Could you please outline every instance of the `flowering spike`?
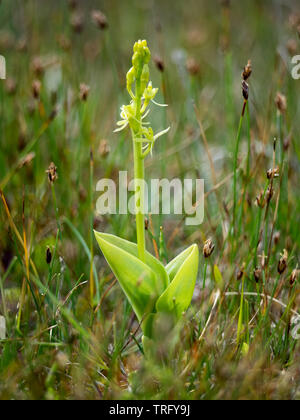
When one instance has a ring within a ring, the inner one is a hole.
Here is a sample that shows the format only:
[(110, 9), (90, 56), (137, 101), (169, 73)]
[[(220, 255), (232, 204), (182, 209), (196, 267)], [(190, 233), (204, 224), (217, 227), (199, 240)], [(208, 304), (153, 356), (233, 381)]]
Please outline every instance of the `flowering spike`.
[(121, 120), (117, 122), (118, 128), (113, 132), (120, 132), (129, 126), (133, 134), (135, 142), (142, 144), (142, 149), (147, 151), (141, 155), (144, 159), (153, 148), (155, 140), (168, 132), (169, 128), (160, 132), (155, 135), (151, 127), (144, 127), (151, 124), (143, 121), (150, 112), (149, 106), (151, 102), (158, 106), (164, 107), (167, 106), (153, 101), (158, 92), (158, 88), (153, 88), (152, 81), (150, 80), (149, 63), (151, 56), (150, 51), (145, 40), (139, 40), (134, 45), (133, 49), (132, 66), (129, 70), (126, 77), (127, 86), (127, 90), (132, 100), (130, 104), (121, 106)]

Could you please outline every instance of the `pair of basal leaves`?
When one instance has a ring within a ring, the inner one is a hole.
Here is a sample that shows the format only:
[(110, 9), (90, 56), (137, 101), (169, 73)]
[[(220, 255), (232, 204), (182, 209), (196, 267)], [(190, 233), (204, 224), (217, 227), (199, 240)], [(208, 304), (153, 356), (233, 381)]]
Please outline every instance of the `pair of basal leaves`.
[(199, 260), (199, 254), (197, 245), (193, 245), (179, 255), (165, 267), (164, 267), (160, 261), (147, 252), (144, 263), (138, 257), (138, 249), (136, 244), (110, 234), (95, 232), (96, 239), (111, 269), (118, 280), (132, 307), (140, 323), (145, 338), (152, 339), (154, 335), (155, 321), (161, 315), (169, 316), (174, 320), (174, 325), (179, 321), (183, 314), (188, 308), (192, 299), (197, 277)]

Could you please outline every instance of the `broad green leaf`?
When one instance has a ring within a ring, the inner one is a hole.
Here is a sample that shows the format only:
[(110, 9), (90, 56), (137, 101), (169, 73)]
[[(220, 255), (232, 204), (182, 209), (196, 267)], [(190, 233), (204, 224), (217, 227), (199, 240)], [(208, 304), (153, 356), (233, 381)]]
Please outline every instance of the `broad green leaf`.
[[(145, 263), (154, 271), (161, 282), (161, 286), (159, 289), (162, 293), (166, 288), (169, 284), (169, 277), (165, 268), (160, 261), (148, 252), (146, 251), (145, 256), (146, 254), (146, 259)], [(126, 240), (110, 234), (100, 233), (95, 231), (96, 238), (97, 240), (97, 235), (101, 235), (102, 238), (119, 248), (120, 248), (138, 258), (138, 248), (136, 244)]]
[(171, 282), (172, 282), (174, 278), (185, 261), (190, 254), (191, 252), (191, 248), (192, 247), (188, 248), (180, 254), (168, 264), (165, 268), (169, 276)]
[(199, 253), (197, 245), (193, 245), (181, 254), (167, 266), (167, 271), (170, 275), (171, 283), (158, 300), (156, 306), (157, 312), (174, 313), (177, 319), (181, 317), (183, 312), (187, 310), (191, 302), (193, 295), (197, 277), (199, 260)]
[(153, 335), (153, 328), (155, 320), (155, 318), (157, 314), (156, 313), (152, 313), (148, 315), (147, 315), (143, 321), (141, 326), (144, 336), (151, 338)]
[(159, 261), (154, 258), (151, 254), (146, 253), (146, 264), (138, 259), (138, 254), (137, 245), (117, 237), (113, 235), (95, 232), (96, 239), (106, 259), (133, 308), (140, 322), (145, 315), (153, 312), (156, 300), (166, 288), (169, 282), (168, 276), (164, 268)]

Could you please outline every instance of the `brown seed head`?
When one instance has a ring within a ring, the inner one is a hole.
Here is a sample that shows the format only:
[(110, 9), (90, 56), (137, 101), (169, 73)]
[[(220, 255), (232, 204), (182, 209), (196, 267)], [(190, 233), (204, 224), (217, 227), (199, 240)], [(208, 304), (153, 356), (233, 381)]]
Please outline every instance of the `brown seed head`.
[(84, 26), (84, 22), (82, 14), (78, 13), (79, 12), (74, 12), (71, 18), (70, 23), (75, 33), (76, 33), (80, 34), (83, 30)]
[(110, 147), (108, 141), (104, 139), (102, 140), (101, 141), (99, 147), (99, 153), (101, 157), (105, 158), (109, 155), (110, 151)]
[(285, 152), (286, 151), (289, 149), (291, 142), (292, 136), (290, 133), (284, 140), (283, 144)]
[(291, 57), (297, 54), (298, 48), (298, 44), (296, 40), (295, 39), (291, 39), (287, 41), (286, 47)]
[(198, 62), (193, 58), (189, 58), (187, 61), (186, 65), (187, 71), (191, 74), (189, 75), (195, 76), (199, 74), (200, 72), (200, 66)]
[(62, 34), (58, 36), (57, 41), (59, 46), (62, 50), (66, 51), (70, 50), (71, 46), (71, 43), (69, 39), (63, 34)]
[(5, 88), (8, 94), (10, 95), (14, 95), (16, 92), (17, 88), (17, 84), (15, 79), (13, 78), (7, 78), (5, 82)]
[(276, 178), (279, 177), (280, 171), (279, 167), (277, 167), (273, 169), (269, 169), (267, 172), (267, 177), (270, 181), (272, 178)]
[(251, 60), (248, 60), (248, 62), (246, 66), (244, 68), (242, 75), (243, 80), (246, 81), (249, 79), (252, 73), (252, 67)]
[(48, 175), (49, 182), (52, 184), (56, 181), (58, 177), (57, 172), (57, 168), (53, 162), (49, 165), (49, 166), (48, 170), (46, 172)]
[(27, 42), (26, 38), (22, 38), (18, 40), (16, 44), (16, 50), (19, 52), (25, 52), (27, 49)]
[(279, 231), (277, 231), (276, 233), (275, 231), (274, 238), (274, 244), (277, 245), (278, 245), (281, 236)]
[(237, 275), (237, 281), (239, 281), (243, 278), (246, 266), (245, 262), (244, 264), (243, 262), (241, 269), (238, 270)]
[(257, 267), (255, 268), (253, 273), (254, 277), (256, 283), (259, 283), (261, 279), (262, 272), (260, 268)]
[(145, 230), (148, 231), (149, 227), (149, 221), (146, 217), (145, 219)]
[(264, 208), (266, 203), (265, 201), (264, 192), (265, 191), (261, 191), (259, 195), (256, 198), (256, 205), (261, 208)]
[(288, 253), (286, 249), (285, 249), (281, 255), (281, 257), (278, 263), (278, 272), (281, 276), (284, 273), (287, 268)]
[(41, 82), (39, 80), (35, 80), (34, 82), (33, 80), (32, 87), (32, 93), (34, 98), (37, 99), (39, 98), (41, 89)]
[(292, 13), (289, 17), (289, 24), (293, 29), (297, 27), (300, 23), (300, 14), (298, 13)]
[(298, 270), (297, 268), (293, 270), (290, 277), (290, 285), (293, 286), (296, 282), (298, 279), (298, 275), (299, 277), (300, 270)]
[(71, 10), (73, 10), (77, 8), (77, 0), (68, 0), (69, 6)]
[(164, 63), (161, 57), (157, 56), (156, 55), (153, 59), (156, 66), (159, 71), (162, 72), (164, 71), (165, 67)]
[(272, 185), (270, 185), (267, 190), (266, 195), (266, 199), (267, 203), (271, 203), (270, 202), (272, 199), (274, 195), (274, 189)]
[(287, 100), (285, 96), (278, 92), (275, 99), (275, 103), (278, 109), (278, 111), (282, 114), (284, 114), (286, 112), (287, 108)]
[(92, 19), (99, 29), (103, 30), (108, 28), (108, 23), (107, 18), (102, 12), (98, 10), (95, 10), (91, 12)]
[(244, 80), (242, 82), (242, 92), (243, 96), (246, 101), (249, 99), (249, 87), (248, 83)]
[(80, 89), (79, 96), (81, 101), (86, 101), (88, 97), (90, 91), (90, 87), (87, 85), (83, 83), (80, 84)]
[(44, 64), (41, 58), (39, 57), (34, 57), (31, 64), (32, 69), (36, 77), (40, 77), (44, 74), (45, 68)]
[(260, 255), (261, 261), (261, 266), (263, 270), (265, 269), (268, 257), (266, 256), (264, 250), (261, 256)]
[(205, 258), (209, 258), (212, 254), (214, 252), (215, 246), (212, 241), (213, 240), (209, 239), (205, 242), (203, 249), (203, 254)]
[(49, 247), (47, 247), (46, 254), (46, 261), (48, 265), (51, 263), (52, 259), (52, 255), (51, 251)]

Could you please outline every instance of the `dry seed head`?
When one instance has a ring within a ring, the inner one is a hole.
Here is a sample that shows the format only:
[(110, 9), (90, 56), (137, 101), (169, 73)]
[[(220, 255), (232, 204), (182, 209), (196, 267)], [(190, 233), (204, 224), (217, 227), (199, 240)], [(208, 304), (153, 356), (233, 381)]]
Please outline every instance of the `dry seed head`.
[(12, 32), (3, 30), (1, 30), (0, 37), (0, 49), (1, 51), (8, 50), (14, 48), (15, 42), (15, 38)]
[(281, 276), (284, 273), (287, 268), (288, 253), (286, 249), (285, 248), (282, 255), (281, 253), (281, 257), (278, 263), (278, 272)]
[(41, 58), (39, 57), (34, 57), (32, 61), (31, 66), (34, 73), (37, 77), (41, 77), (44, 73), (45, 69), (45, 67), (43, 63)]
[(41, 89), (41, 82), (38, 80), (34, 80), (32, 84), (32, 93), (34, 98), (37, 99), (39, 98)]
[(81, 13), (75, 12), (72, 16), (70, 22), (71, 25), (74, 31), (74, 32), (79, 34), (83, 31), (84, 25), (83, 17)]
[(49, 118), (49, 122), (53, 121), (56, 117), (58, 112), (58, 107), (56, 107), (58, 106), (54, 107), (50, 114), (48, 120)]
[(48, 265), (51, 263), (52, 259), (52, 255), (51, 251), (49, 247), (47, 247), (46, 254), (46, 261)]
[(286, 112), (287, 108), (287, 101), (286, 97), (282, 94), (278, 92), (275, 99), (275, 102), (279, 112), (282, 114), (284, 114)]
[(189, 75), (195, 76), (199, 74), (200, 72), (200, 66), (198, 62), (193, 58), (189, 58), (187, 61), (186, 65), (187, 71), (191, 74)]
[(203, 249), (203, 254), (205, 258), (209, 258), (212, 254), (214, 252), (215, 246), (212, 241), (213, 240), (209, 239), (205, 242)]
[(261, 256), (260, 255), (261, 261), (261, 266), (263, 270), (265, 269), (267, 260), (268, 258), (265, 254), (264, 250)]
[(246, 81), (249, 79), (252, 73), (252, 67), (251, 60), (248, 60), (248, 62), (246, 66), (244, 68), (242, 75), (243, 80)]
[(231, 4), (231, 0), (221, 0), (221, 5), (226, 8), (230, 8)]
[(300, 14), (295, 12), (293, 13), (289, 16), (289, 24), (292, 28), (296, 28), (300, 23)]
[(48, 175), (49, 182), (52, 184), (56, 181), (58, 177), (57, 172), (57, 168), (53, 162), (49, 165), (49, 166), (48, 170), (46, 172)]
[(68, 0), (69, 5), (70, 9), (74, 10), (75, 9), (77, 8), (77, 0)]
[(100, 156), (104, 158), (107, 157), (110, 152), (110, 147), (107, 141), (108, 140), (102, 139), (99, 146), (99, 152)]
[(249, 87), (248, 83), (244, 80), (242, 82), (242, 90), (243, 96), (246, 101), (249, 99)]
[(263, 209), (265, 206), (265, 204), (264, 191), (261, 191), (259, 195), (256, 198), (256, 205), (261, 208)]
[(290, 277), (290, 285), (293, 286), (296, 282), (298, 279), (298, 275), (299, 277), (300, 270), (298, 270), (297, 268), (293, 270)]
[(297, 54), (298, 48), (298, 44), (296, 40), (295, 39), (291, 39), (287, 41), (286, 47), (289, 53), (292, 57)]
[(16, 50), (19, 52), (25, 52), (27, 49), (27, 42), (26, 38), (22, 38), (18, 40), (16, 46)]
[(71, 43), (69, 39), (63, 34), (62, 34), (58, 36), (57, 41), (59, 46), (62, 50), (66, 51), (70, 50), (71, 46)]
[(273, 169), (269, 169), (267, 172), (267, 178), (270, 180), (274, 178), (275, 178), (279, 177), (280, 171), (279, 167), (277, 167)]
[(165, 66), (163, 61), (161, 57), (157, 56), (156, 55), (153, 59), (154, 62), (157, 68), (160, 72), (164, 72)]
[(266, 195), (266, 199), (267, 203), (271, 203), (270, 202), (272, 199), (274, 195), (274, 189), (272, 185), (270, 185), (267, 190)]
[(108, 23), (107, 18), (102, 12), (98, 10), (94, 10), (91, 15), (94, 22), (98, 27), (98, 28), (103, 30), (107, 28), (108, 28)]
[(277, 231), (276, 233), (275, 231), (274, 238), (274, 244), (277, 245), (278, 245), (281, 236), (279, 231)]
[(7, 78), (7, 80), (5, 82), (5, 88), (6, 90), (9, 95), (14, 95), (16, 92), (17, 88), (17, 84), (15, 80), (16, 79), (11, 78)]
[(262, 272), (260, 268), (257, 267), (255, 268), (253, 273), (254, 277), (256, 283), (259, 283), (261, 279)]
[(145, 230), (148, 231), (149, 227), (149, 221), (146, 217), (145, 219)]
[(243, 278), (246, 266), (245, 262), (244, 264), (243, 262), (241, 269), (238, 271), (237, 276), (237, 281), (239, 281)]
[(292, 137), (290, 133), (284, 140), (283, 144), (285, 152), (286, 151), (289, 149), (291, 142)]
[(86, 101), (88, 97), (90, 91), (90, 87), (87, 85), (83, 83), (80, 84), (80, 89), (79, 96), (81, 101)]

